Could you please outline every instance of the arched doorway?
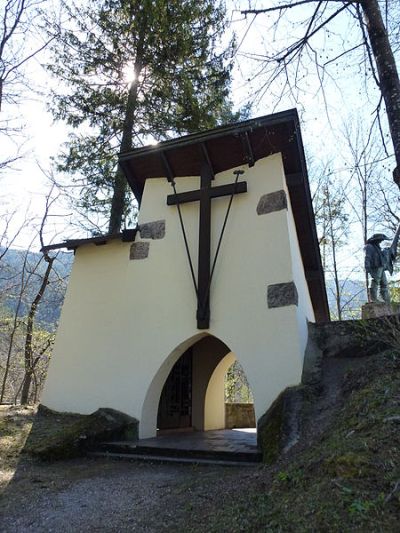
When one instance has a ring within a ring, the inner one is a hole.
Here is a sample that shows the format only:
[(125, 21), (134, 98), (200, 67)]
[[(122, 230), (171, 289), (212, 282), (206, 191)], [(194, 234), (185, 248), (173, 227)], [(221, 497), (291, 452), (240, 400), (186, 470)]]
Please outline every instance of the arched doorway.
[(163, 387), (159, 394), (159, 398), (157, 414), (157, 428), (160, 433), (173, 430), (191, 429), (202, 431), (224, 429), (226, 425), (225, 400), (225, 377), (228, 370), (236, 360), (236, 357), (225, 343), (213, 336), (208, 335), (190, 345), (175, 362), (164, 381)]

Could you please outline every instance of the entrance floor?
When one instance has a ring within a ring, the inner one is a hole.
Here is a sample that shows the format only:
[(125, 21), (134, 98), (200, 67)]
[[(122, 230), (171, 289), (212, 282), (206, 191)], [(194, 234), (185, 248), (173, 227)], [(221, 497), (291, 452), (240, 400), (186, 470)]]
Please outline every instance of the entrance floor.
[(171, 433), (166, 435), (162, 435), (152, 438), (139, 440), (136, 446), (143, 447), (148, 447), (156, 449), (170, 449), (190, 451), (215, 452), (244, 453), (258, 454), (256, 428), (242, 428), (240, 429), (230, 429), (203, 431), (194, 431)]

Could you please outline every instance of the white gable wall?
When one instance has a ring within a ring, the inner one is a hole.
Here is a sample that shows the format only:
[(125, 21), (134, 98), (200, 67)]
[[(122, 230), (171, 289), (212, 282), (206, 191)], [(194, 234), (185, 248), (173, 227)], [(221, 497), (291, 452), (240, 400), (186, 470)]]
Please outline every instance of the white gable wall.
[[(308, 289), (302, 260), (300, 250), (291, 204), (288, 201), (288, 216), (289, 238), (292, 261), (293, 280), (297, 288), (299, 295), (299, 302), (296, 310), (297, 314), (298, 325), (300, 333), (300, 353), (304, 354), (306, 348), (308, 336), (308, 327), (307, 322), (315, 320), (312, 304)], [(284, 183), (284, 189), (289, 199), (289, 195), (286, 184)]]
[[(112, 241), (104, 246), (86, 245), (78, 249), (63, 309), (53, 357), (42, 402), (53, 409), (89, 413), (102, 406), (121, 410), (140, 420), (140, 436), (154, 436), (159, 395), (168, 373), (181, 354), (197, 339), (209, 333), (223, 341), (234, 353), (244, 368), (254, 395), (256, 418), (260, 417), (283, 389), (300, 382), (305, 345), (307, 340), (306, 321), (314, 319), (300, 258), (291, 209), (257, 216), (256, 209), (260, 196), (286, 188), (280, 154), (256, 162), (253, 168), (243, 167), (249, 191), (234, 198), (211, 287), (211, 316), (210, 329), (204, 333), (196, 329), (196, 300), (176, 207), (166, 205), (166, 196), (173, 191), (165, 178), (147, 180), (138, 224), (160, 220), (166, 220), (166, 236), (158, 240), (141, 239), (138, 234), (135, 242), (150, 242), (149, 256), (144, 259), (129, 260), (130, 243)], [(267, 285), (295, 281), (299, 297), (299, 304), (269, 310), (267, 303)], [(198, 201), (181, 206), (194, 266), (197, 273)], [(212, 199), (212, 258), (215, 252), (229, 198)], [(178, 192), (199, 188), (199, 177), (176, 178)], [(231, 170), (217, 175), (213, 185), (219, 185), (235, 181)]]

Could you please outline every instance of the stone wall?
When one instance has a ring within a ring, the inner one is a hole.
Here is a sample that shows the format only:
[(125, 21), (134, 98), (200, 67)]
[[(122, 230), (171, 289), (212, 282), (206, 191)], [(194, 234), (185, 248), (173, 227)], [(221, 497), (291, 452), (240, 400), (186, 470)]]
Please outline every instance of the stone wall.
[(225, 426), (227, 429), (238, 428), (244, 428), (255, 427), (256, 425), (254, 409), (254, 405), (251, 403), (225, 403)]
[(396, 331), (400, 331), (400, 314), (364, 320), (357, 320), (335, 321), (324, 323), (309, 323), (309, 337), (305, 355), (302, 380), (303, 385), (318, 381), (321, 363), (322, 359), (341, 358), (355, 358), (364, 357), (394, 347), (397, 335)]
[(400, 350), (400, 314), (371, 319), (339, 321), (323, 323), (309, 323), (309, 338), (305, 355), (302, 382), (299, 386), (288, 388), (281, 393), (263, 416), (258, 419), (257, 430), (258, 444), (263, 453), (264, 462), (271, 463), (277, 460), (279, 456), (287, 451), (298, 441), (302, 428), (303, 404), (305, 398), (318, 394), (324, 396), (335, 395), (345, 372), (351, 369), (356, 369), (363, 365), (363, 358), (377, 354), (387, 349), (393, 349)]

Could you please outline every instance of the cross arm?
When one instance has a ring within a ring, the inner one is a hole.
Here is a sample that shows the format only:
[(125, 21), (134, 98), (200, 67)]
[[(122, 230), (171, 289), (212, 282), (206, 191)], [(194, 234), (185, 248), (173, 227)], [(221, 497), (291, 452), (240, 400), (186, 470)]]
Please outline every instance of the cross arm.
[[(228, 196), (232, 194), (235, 194), (247, 192), (247, 182), (242, 181), (235, 184), (230, 184), (212, 187), (207, 191), (210, 198), (222, 197), (223, 196)], [(200, 200), (201, 190), (195, 190), (177, 194), (167, 195), (167, 205), (173, 205), (191, 202)]]

